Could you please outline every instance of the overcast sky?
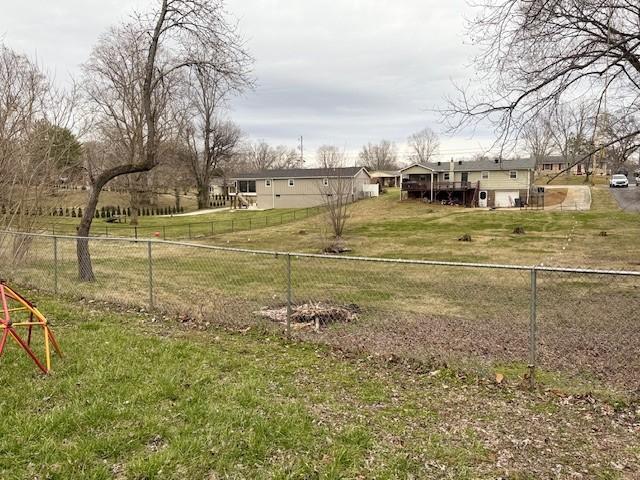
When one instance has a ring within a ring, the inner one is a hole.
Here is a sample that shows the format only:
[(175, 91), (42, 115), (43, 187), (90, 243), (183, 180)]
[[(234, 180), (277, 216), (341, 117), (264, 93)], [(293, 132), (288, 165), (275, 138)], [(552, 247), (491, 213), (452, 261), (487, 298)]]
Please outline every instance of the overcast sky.
[[(295, 147), (299, 136), (303, 136), (308, 161), (320, 144), (336, 144), (354, 156), (363, 144), (386, 139), (396, 142), (401, 152), (408, 135), (427, 126), (440, 133), (444, 130), (432, 110), (441, 106), (445, 95), (453, 93), (452, 82), (465, 83), (472, 78), (471, 61), (472, 50), (465, 38), (464, 21), (474, 13), (464, 0), (227, 0), (227, 9), (239, 20), (240, 30), (247, 40), (249, 52), (256, 58), (255, 71), (258, 84), (255, 90), (234, 101), (232, 116), (250, 137)], [(79, 66), (87, 57), (99, 34), (109, 26), (122, 20), (135, 8), (148, 8), (152, 1), (130, 0), (0, 0), (0, 37), (7, 46), (36, 57), (61, 82), (79, 72)], [(441, 158), (469, 156), (490, 144), (490, 135), (485, 132), (441, 138)]]

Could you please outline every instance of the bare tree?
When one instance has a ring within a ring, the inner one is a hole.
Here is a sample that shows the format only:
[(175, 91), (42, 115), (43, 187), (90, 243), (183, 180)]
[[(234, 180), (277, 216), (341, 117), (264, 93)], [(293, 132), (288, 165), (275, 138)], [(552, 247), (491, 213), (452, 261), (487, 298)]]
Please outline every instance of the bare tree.
[(240, 163), (243, 164), (243, 169), (251, 171), (262, 171), (272, 169), (283, 169), (298, 168), (302, 166), (303, 162), (301, 156), (295, 148), (291, 148), (281, 145), (273, 147), (264, 141), (260, 141), (256, 143), (250, 143), (245, 146)]
[(408, 139), (408, 143), (411, 154), (410, 155), (413, 161), (420, 163), (425, 163), (430, 162), (432, 158), (438, 151), (440, 144), (438, 136), (434, 131), (429, 128), (426, 128), (411, 135)]
[(323, 145), (318, 148), (317, 155), (317, 161), (321, 168), (333, 169), (341, 166), (344, 162), (344, 155), (339, 148), (333, 145)]
[(52, 194), (59, 178), (72, 168), (77, 168), (81, 147), (71, 129), (73, 125), (73, 113), (76, 97), (74, 88), (67, 92), (56, 89), (37, 65), (26, 57), (0, 44), (0, 172), (0, 223), (5, 227), (13, 227), (22, 231), (30, 231), (36, 226), (38, 218), (43, 212), (43, 199)]
[(523, 134), (524, 141), (530, 156), (535, 159), (537, 165), (541, 164), (553, 151), (553, 130), (551, 125), (551, 121), (548, 114), (542, 112), (524, 127)]
[[(223, 75), (231, 75), (246, 68), (250, 60), (235, 29), (226, 19), (221, 0), (158, 0), (157, 9), (145, 14), (139, 14), (134, 22), (110, 31), (99, 43), (93, 52), (88, 65), (91, 80), (99, 89), (94, 90), (93, 100), (101, 90), (106, 98), (117, 101), (110, 107), (107, 101), (100, 102), (99, 107), (107, 116), (116, 117), (128, 102), (132, 102), (140, 113), (142, 127), (138, 132), (136, 156), (126, 158), (121, 162), (95, 173), (90, 182), (88, 202), (78, 229), (77, 251), (80, 280), (93, 281), (94, 277), (87, 239), (100, 193), (105, 185), (116, 177), (149, 171), (158, 164), (162, 138), (161, 130), (167, 103), (172, 97), (170, 86), (175, 75), (187, 68), (196, 68), (218, 72)], [(122, 49), (118, 37), (130, 34), (135, 38), (134, 45), (138, 46), (133, 53), (127, 49)], [(127, 78), (134, 79), (121, 83), (118, 73), (123, 68), (127, 69)], [(122, 127), (117, 119), (113, 126), (117, 129)]]
[(353, 178), (344, 175), (343, 168), (345, 162), (345, 158), (344, 154), (335, 155), (335, 162), (333, 166), (326, 169), (322, 179), (318, 180), (318, 188), (322, 196), (326, 212), (327, 223), (333, 235), (332, 243), (326, 248), (339, 254), (342, 250), (343, 234), (348, 219), (349, 208), (353, 200), (352, 196), (353, 192)]
[(186, 158), (198, 192), (198, 208), (203, 209), (209, 207), (209, 191), (212, 175), (228, 164), (234, 156), (241, 139), (242, 133), (239, 127), (232, 122), (227, 120), (211, 119), (204, 131), (204, 149), (199, 149), (196, 131), (188, 128), (184, 133), (189, 148)]
[(247, 70), (239, 69), (233, 72), (223, 74), (219, 71), (203, 69), (196, 65), (189, 72), (185, 88), (188, 101), (187, 111), (191, 112), (182, 131), (190, 152), (188, 160), (198, 191), (198, 208), (207, 208), (209, 204), (209, 187), (212, 173), (231, 160), (240, 142), (242, 134), (240, 128), (230, 121), (223, 118), (226, 112), (227, 103), (230, 96), (252, 86), (252, 81)]
[[(624, 168), (630, 157), (640, 150), (640, 146), (639, 135), (630, 135), (632, 132), (640, 130), (640, 123), (636, 116), (628, 115), (624, 109), (620, 111), (606, 115), (601, 123), (601, 129), (598, 139), (599, 143), (607, 144), (611, 144), (610, 147), (600, 152), (599, 158), (610, 162), (613, 173)], [(623, 140), (613, 143), (611, 139), (621, 138)]]
[[(543, 111), (557, 109), (559, 105), (570, 104), (577, 98), (592, 98), (596, 104), (594, 118), (613, 105), (630, 105), (636, 113), (640, 107), (640, 43), (638, 39), (638, 19), (640, 15), (640, 3), (627, 0), (554, 0), (548, 1), (526, 0), (491, 0), (477, 6), (479, 11), (470, 25), (470, 34), (481, 51), (475, 63), (484, 82), (476, 91), (472, 86), (459, 89), (459, 96), (451, 101), (445, 113), (453, 130), (486, 122), (494, 127), (498, 141), (503, 150), (516, 143), (526, 126)], [(638, 129), (610, 139), (607, 144), (594, 146), (597, 151), (639, 134)], [(568, 169), (593, 154), (593, 150), (574, 160)]]
[(387, 140), (383, 140), (378, 144), (373, 144), (369, 143), (363, 147), (359, 155), (361, 165), (374, 170), (395, 170), (398, 168), (396, 148), (395, 144)]

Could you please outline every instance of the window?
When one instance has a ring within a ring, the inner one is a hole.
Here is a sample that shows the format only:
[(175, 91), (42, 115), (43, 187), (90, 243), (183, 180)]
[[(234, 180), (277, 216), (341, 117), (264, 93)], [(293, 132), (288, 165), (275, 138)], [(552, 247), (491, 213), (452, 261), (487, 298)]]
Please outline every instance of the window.
[(450, 179), (450, 173), (444, 173), (443, 177), (445, 181), (449, 181)]
[(484, 180), (489, 179), (489, 173), (488, 171), (485, 171), (481, 172), (481, 180), (482, 178)]
[(266, 179), (265, 182), (265, 187), (267, 188), (271, 187), (272, 184), (270, 179)]
[(295, 183), (294, 179), (288, 179), (288, 186), (290, 187), (294, 187)]
[(254, 180), (239, 180), (241, 181), (237, 181), (237, 192), (240, 193), (256, 193), (256, 181)]
[(514, 179), (513, 180), (517, 179), (517, 171), (510, 171), (509, 174), (510, 179)]
[(329, 181), (328, 178), (324, 178), (323, 181), (323, 186), (325, 186), (325, 187), (329, 185)]
[(553, 168), (553, 164), (543, 164), (543, 170), (552, 170)]
[(464, 182), (468, 182), (468, 172), (462, 172), (461, 175), (461, 181)]

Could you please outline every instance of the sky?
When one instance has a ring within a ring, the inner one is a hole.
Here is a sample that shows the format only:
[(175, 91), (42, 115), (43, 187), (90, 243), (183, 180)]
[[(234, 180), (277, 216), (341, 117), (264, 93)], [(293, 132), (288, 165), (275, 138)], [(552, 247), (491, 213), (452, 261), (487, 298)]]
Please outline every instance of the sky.
[[(226, 0), (227, 11), (239, 21), (239, 29), (255, 62), (256, 88), (233, 100), (231, 116), (251, 139), (296, 147), (302, 135), (307, 164), (312, 164), (317, 148), (324, 144), (333, 144), (344, 150), (353, 162), (363, 144), (385, 139), (397, 143), (401, 160), (406, 158), (406, 138), (427, 126), (441, 135), (440, 159), (470, 157), (491, 145), (491, 132), (482, 130), (447, 135), (437, 109), (443, 107), (446, 96), (455, 94), (454, 83), (465, 84), (473, 80), (472, 58), (473, 50), (465, 35), (465, 20), (475, 13), (464, 0)], [(124, 20), (135, 9), (149, 9), (155, 3), (151, 0), (30, 0), (26, 1), (0, 0), (0, 40), (9, 47), (33, 57), (62, 83), (79, 74), (80, 66), (87, 58), (99, 35), (110, 26)]]

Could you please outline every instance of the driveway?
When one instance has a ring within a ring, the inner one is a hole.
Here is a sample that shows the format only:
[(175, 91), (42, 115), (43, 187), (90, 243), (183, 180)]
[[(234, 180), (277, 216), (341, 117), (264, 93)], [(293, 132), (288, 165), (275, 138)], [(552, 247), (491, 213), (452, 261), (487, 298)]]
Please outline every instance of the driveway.
[(561, 204), (550, 206), (545, 206), (545, 210), (573, 210), (586, 211), (590, 210), (592, 198), (591, 195), (591, 190), (589, 186), (560, 186), (562, 185), (554, 186), (545, 185), (545, 190), (562, 189), (566, 189), (567, 193), (566, 197)]
[(635, 182), (630, 184), (628, 188), (612, 188), (611, 191), (618, 204), (622, 210), (632, 212), (640, 212), (640, 187), (636, 187)]

